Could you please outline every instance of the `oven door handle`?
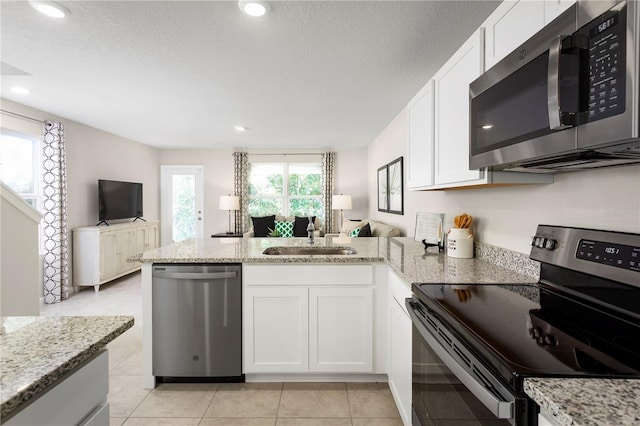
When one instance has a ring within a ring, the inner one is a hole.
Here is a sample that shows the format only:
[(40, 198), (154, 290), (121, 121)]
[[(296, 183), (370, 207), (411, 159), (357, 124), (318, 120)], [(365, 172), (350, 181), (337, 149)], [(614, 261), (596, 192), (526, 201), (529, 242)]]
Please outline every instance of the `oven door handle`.
[(430, 347), (444, 363), (478, 400), (480, 400), (497, 418), (504, 419), (514, 419), (514, 401), (505, 401), (497, 398), (481, 383), (462, 367), (436, 339), (425, 326), (423, 321), (416, 312), (418, 308), (415, 302), (407, 298), (406, 303), (408, 311), (414, 325), (422, 337)]

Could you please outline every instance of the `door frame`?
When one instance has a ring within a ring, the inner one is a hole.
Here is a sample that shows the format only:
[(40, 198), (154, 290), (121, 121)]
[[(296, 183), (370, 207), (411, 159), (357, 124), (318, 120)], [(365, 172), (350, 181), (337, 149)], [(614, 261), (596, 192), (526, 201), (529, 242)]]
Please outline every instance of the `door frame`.
[(204, 238), (204, 165), (161, 165), (161, 192), (160, 196), (161, 200), (161, 245), (164, 246), (172, 243), (172, 197), (170, 177), (176, 174), (194, 174), (196, 178), (195, 186), (196, 206), (198, 220), (196, 224), (196, 238)]

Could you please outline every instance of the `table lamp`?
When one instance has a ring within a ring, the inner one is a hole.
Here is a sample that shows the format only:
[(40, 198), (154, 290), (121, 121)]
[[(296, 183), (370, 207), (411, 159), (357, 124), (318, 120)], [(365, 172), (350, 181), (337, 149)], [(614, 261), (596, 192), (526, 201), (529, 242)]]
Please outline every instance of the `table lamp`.
[(231, 210), (240, 210), (240, 196), (231, 196), (230, 194), (226, 196), (220, 196), (219, 203), (219, 210), (228, 210), (228, 229), (227, 234), (232, 234), (231, 227)]
[(332, 195), (332, 210), (340, 210), (340, 217), (339, 230), (341, 230), (344, 220), (344, 210), (348, 210), (352, 209), (351, 196), (347, 195), (339, 194), (341, 195)]

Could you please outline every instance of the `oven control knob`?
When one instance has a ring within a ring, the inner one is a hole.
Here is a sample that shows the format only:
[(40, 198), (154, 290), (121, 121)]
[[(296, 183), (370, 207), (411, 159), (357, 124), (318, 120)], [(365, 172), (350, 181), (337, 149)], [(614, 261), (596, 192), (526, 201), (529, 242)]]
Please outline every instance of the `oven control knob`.
[(544, 248), (548, 250), (553, 250), (555, 249), (557, 244), (556, 240), (550, 239), (546, 239), (546, 241), (544, 245)]
[(537, 236), (533, 236), (531, 241), (530, 245), (534, 247), (536, 246), (536, 243), (538, 238)]
[(546, 243), (546, 238), (540, 237), (538, 237), (536, 243), (536, 247), (539, 248), (544, 248)]

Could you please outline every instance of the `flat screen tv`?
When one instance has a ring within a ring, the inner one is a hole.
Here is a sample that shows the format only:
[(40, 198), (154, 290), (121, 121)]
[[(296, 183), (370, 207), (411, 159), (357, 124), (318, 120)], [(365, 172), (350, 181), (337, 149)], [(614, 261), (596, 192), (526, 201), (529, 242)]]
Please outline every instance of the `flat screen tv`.
[(110, 220), (133, 218), (137, 219), (143, 217), (143, 187), (142, 183), (137, 183), (107, 180), (98, 180), (98, 187), (99, 213), (99, 224), (103, 222), (108, 225), (107, 221)]

